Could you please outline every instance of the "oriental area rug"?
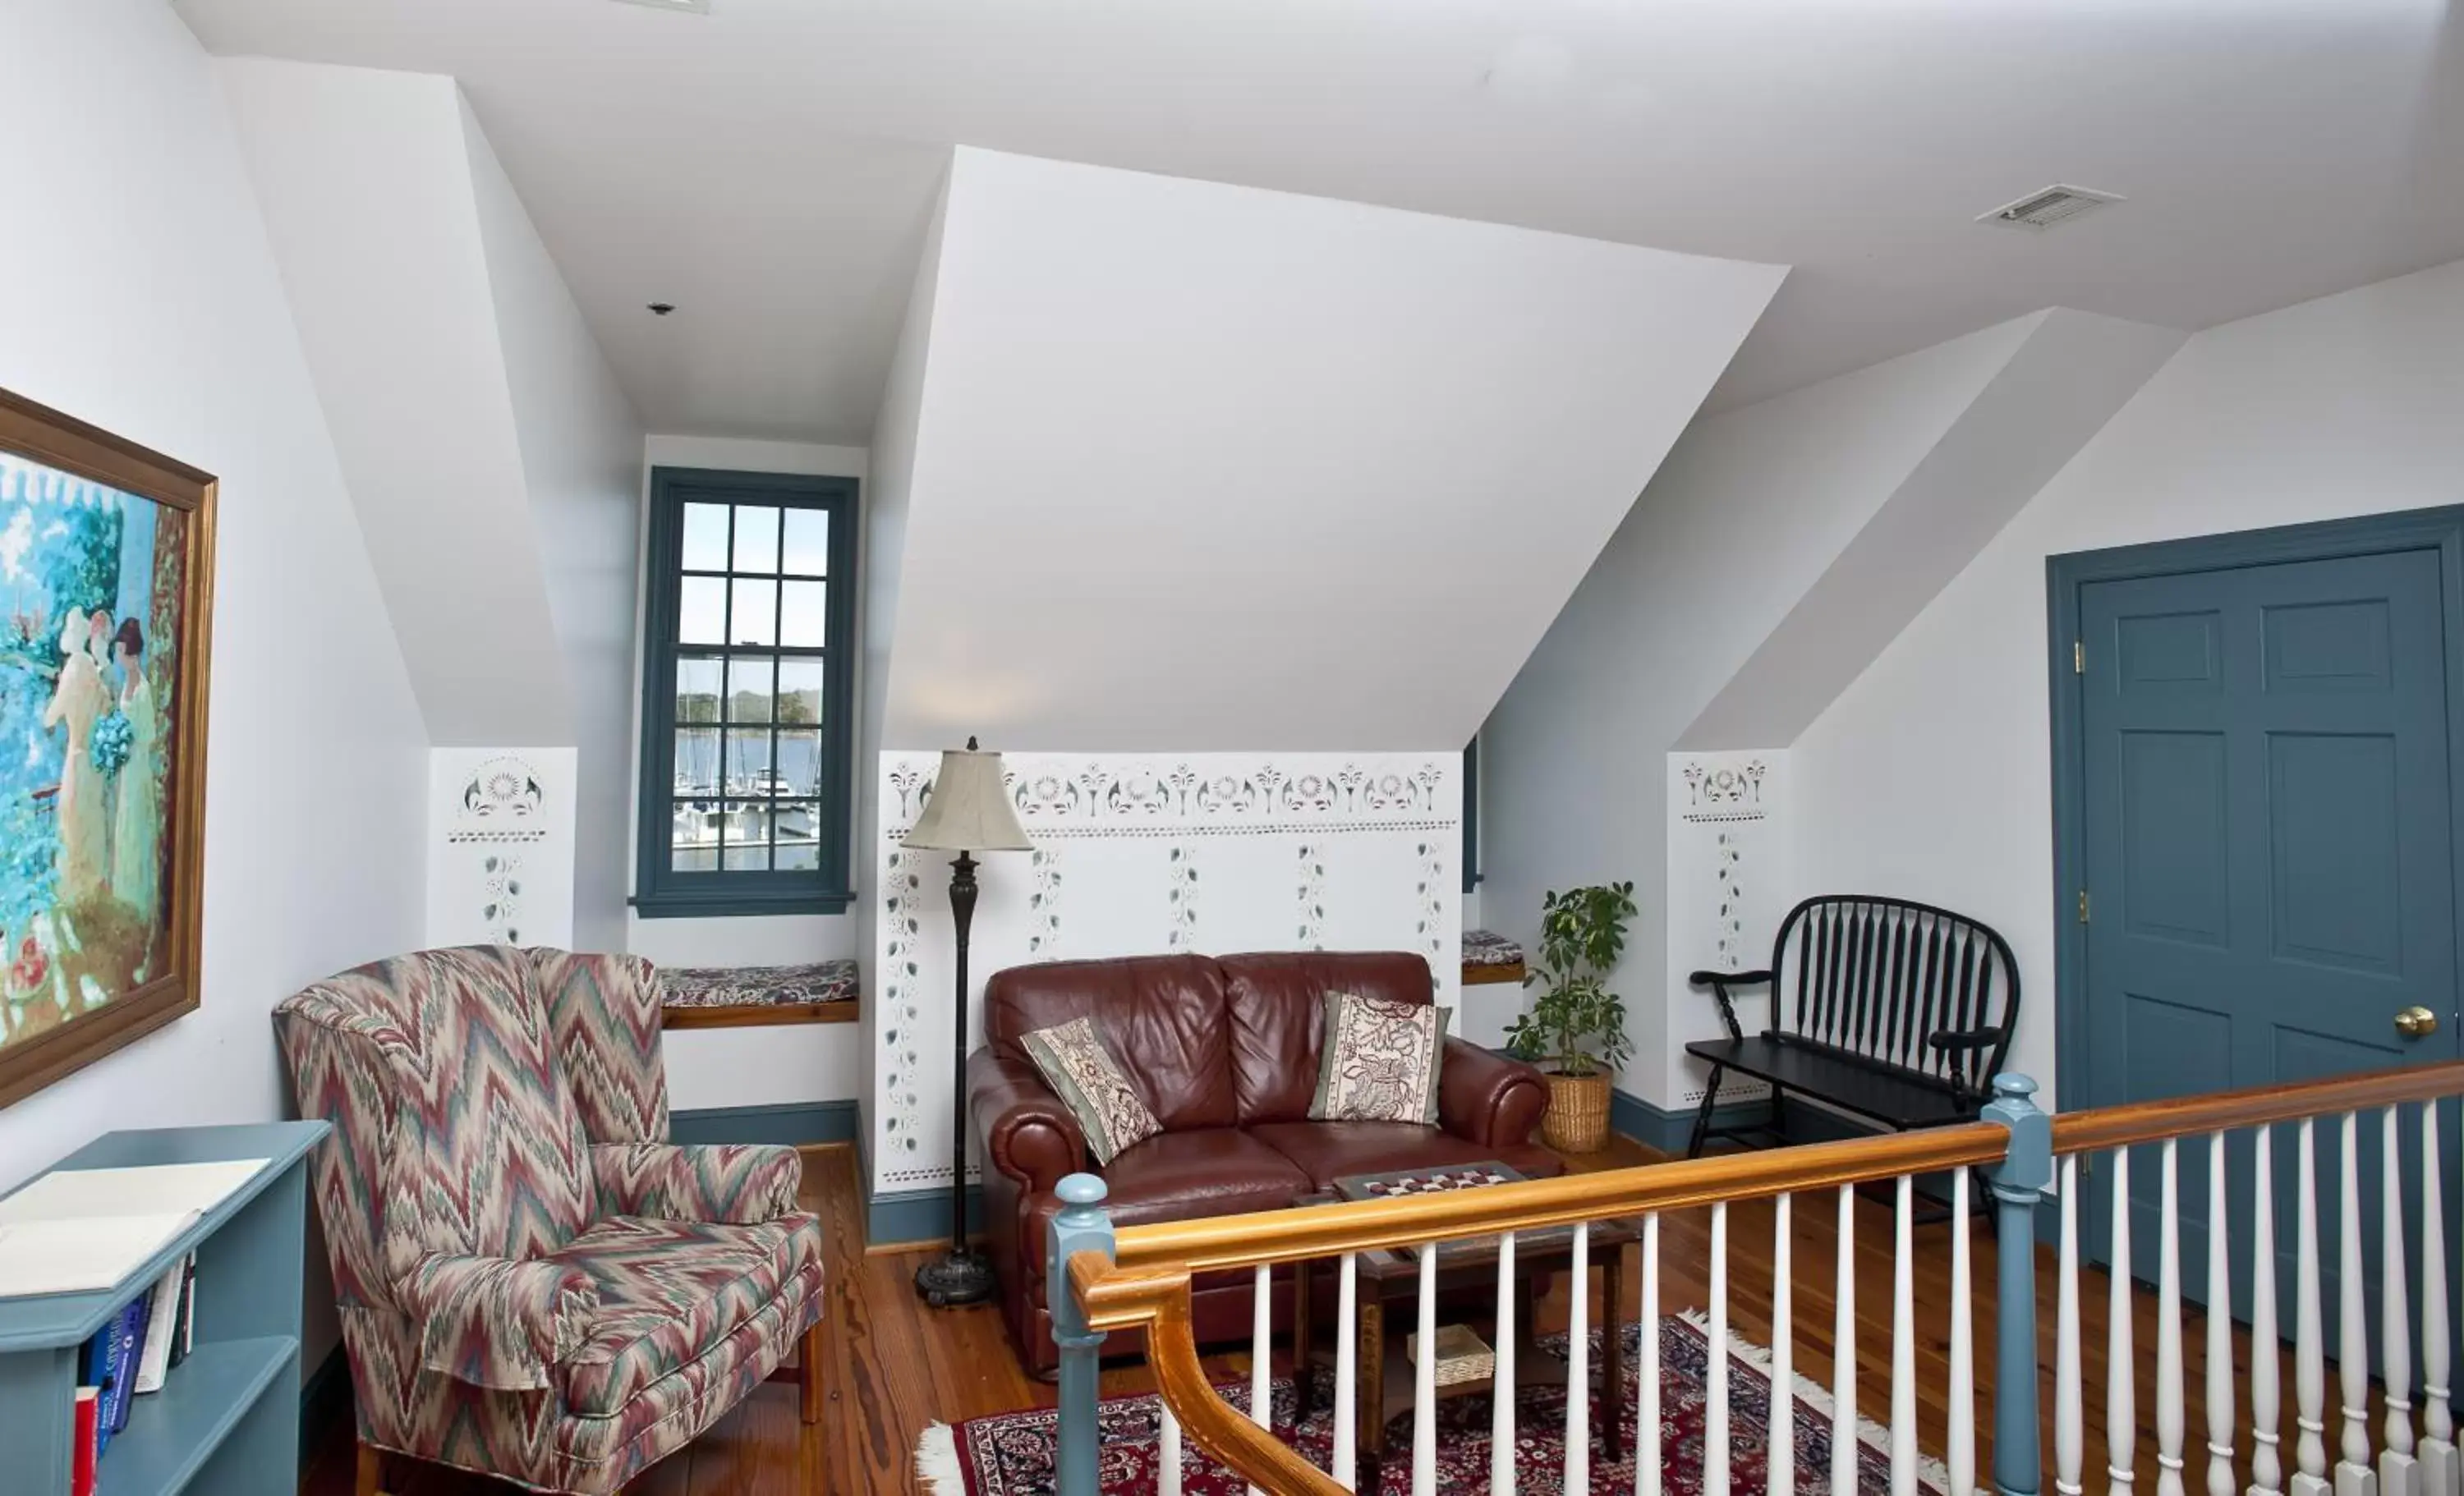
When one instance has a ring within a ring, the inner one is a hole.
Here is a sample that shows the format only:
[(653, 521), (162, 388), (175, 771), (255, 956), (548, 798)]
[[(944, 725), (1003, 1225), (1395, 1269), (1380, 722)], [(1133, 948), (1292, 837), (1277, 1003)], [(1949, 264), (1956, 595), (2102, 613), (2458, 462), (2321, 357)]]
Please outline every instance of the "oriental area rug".
[[(1053, 1491), (1057, 1416), (1048, 1409), (982, 1418), (929, 1430), (917, 1448), (918, 1482), (931, 1496), (1048, 1496)], [(1661, 1322), (1662, 1401), (1659, 1447), (1666, 1496), (1701, 1496), (1708, 1346), (1702, 1319), (1689, 1313)], [(1155, 1491), (1159, 1402), (1153, 1395), (1109, 1399), (1100, 1404), (1100, 1488), (1105, 1496), (1139, 1496)], [(1730, 1336), (1731, 1490), (1764, 1492), (1770, 1397), (1767, 1351)], [(1492, 1415), (1486, 1396), (1466, 1396), (1441, 1402), (1436, 1489), (1450, 1496), (1473, 1496), (1488, 1489)], [(1530, 1387), (1517, 1399), (1518, 1485), (1522, 1491), (1556, 1493), (1563, 1489), (1564, 1390)], [(1826, 1392), (1800, 1376), (1795, 1379), (1795, 1487), (1801, 1496), (1830, 1496), (1832, 1404)], [(1322, 1386), (1313, 1416), (1293, 1429), (1296, 1397), (1288, 1379), (1277, 1378), (1272, 1391), (1276, 1433), (1317, 1467), (1325, 1469), (1331, 1447), (1331, 1402)], [(1617, 1400), (1627, 1455), (1615, 1463), (1595, 1455), (1590, 1471), (1594, 1492), (1633, 1492), (1639, 1326), (1629, 1326), (1626, 1384)], [(1183, 1438), (1183, 1496), (1242, 1496), (1245, 1485)], [(1887, 1496), (1890, 1486), (1886, 1431), (1861, 1419), (1858, 1463), (1859, 1496)], [(1392, 1427), (1381, 1489), (1392, 1494), (1412, 1490), (1410, 1414)], [(1940, 1464), (1926, 1460), (1918, 1473), (1925, 1487), (1939, 1494), (1948, 1484)], [(1246, 1408), (1246, 1383), (1221, 1388), (1238, 1408)], [(1562, 1335), (1543, 1344), (1562, 1351)]]

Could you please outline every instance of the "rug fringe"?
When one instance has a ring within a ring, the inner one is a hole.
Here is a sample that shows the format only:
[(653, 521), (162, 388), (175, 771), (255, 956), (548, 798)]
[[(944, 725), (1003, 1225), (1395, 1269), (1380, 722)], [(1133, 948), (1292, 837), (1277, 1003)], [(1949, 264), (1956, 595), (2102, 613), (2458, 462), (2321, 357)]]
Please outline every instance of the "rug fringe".
[(935, 1422), (927, 1427), (917, 1443), (915, 1455), (915, 1471), (921, 1489), (929, 1496), (965, 1496), (963, 1475), (958, 1458), (954, 1429), (948, 1423)]
[[(1731, 1331), (1727, 1337), (1729, 1353), (1760, 1372), (1768, 1385), (1772, 1368), (1770, 1350)], [(1800, 1373), (1791, 1372), (1797, 1397), (1828, 1419), (1837, 1411), (1831, 1393)], [(1888, 1427), (1860, 1414), (1856, 1420), (1860, 1443), (1887, 1456), (1891, 1446)], [(1918, 1471), (1920, 1481), (1939, 1492), (1948, 1492), (1950, 1483), (1947, 1469), (1943, 1461), (1919, 1453)], [(1675, 1314), (1708, 1338), (1709, 1327), (1707, 1313), (1686, 1307)]]

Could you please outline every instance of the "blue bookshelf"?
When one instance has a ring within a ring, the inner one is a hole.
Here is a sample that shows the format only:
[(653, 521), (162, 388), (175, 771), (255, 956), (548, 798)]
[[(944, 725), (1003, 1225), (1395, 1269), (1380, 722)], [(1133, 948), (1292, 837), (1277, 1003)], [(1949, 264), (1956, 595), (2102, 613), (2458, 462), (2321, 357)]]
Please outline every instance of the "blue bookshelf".
[(113, 1133), (58, 1161), (55, 1169), (89, 1169), (266, 1157), (270, 1161), (242, 1187), (128, 1277), (106, 1291), (0, 1300), (0, 1488), (29, 1496), (65, 1496), (70, 1487), (77, 1357), (79, 1346), (186, 1253), (197, 1253), (193, 1348), (159, 1392), (135, 1398), (125, 1431), (112, 1440), (98, 1467), (99, 1496), (266, 1496), (297, 1490), (308, 1152), (329, 1130), (319, 1121)]

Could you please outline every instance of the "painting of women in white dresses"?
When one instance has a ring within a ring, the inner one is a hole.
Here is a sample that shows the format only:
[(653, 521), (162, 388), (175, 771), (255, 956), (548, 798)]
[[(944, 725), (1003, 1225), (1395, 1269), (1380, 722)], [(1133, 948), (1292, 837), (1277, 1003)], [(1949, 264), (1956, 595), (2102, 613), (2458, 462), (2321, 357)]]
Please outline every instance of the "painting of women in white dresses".
[(0, 1054), (99, 1009), (163, 975), (177, 954), (169, 949), (170, 781), (183, 621), (186, 513), (0, 450)]

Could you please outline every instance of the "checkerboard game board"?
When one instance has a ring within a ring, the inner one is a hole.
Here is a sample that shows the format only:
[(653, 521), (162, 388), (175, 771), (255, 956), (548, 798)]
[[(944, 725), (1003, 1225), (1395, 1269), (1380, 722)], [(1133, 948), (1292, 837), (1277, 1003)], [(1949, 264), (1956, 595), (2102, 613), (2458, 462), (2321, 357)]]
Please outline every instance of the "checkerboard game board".
[(1362, 1199), (1382, 1199), (1433, 1193), (1504, 1183), (1520, 1177), (1495, 1165), (1476, 1165), (1449, 1170), (1411, 1172), (1364, 1177), (1344, 1182), (1356, 1184)]

